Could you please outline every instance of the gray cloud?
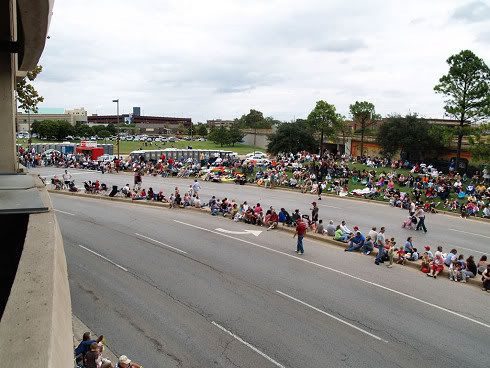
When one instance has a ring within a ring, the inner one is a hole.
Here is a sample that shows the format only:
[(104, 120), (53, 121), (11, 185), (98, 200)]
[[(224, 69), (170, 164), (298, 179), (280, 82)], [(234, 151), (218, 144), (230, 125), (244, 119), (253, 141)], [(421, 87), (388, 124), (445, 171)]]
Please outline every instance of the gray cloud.
[(452, 19), (463, 21), (469, 23), (479, 22), (486, 21), (490, 20), (490, 6), (481, 0), (476, 0), (456, 8), (452, 15)]
[(366, 43), (362, 39), (356, 38), (347, 38), (343, 39), (333, 39), (325, 41), (311, 48), (314, 51), (336, 52), (343, 53), (349, 53), (354, 52), (367, 47)]
[(488, 32), (483, 32), (478, 35), (477, 37), (477, 41), (482, 43), (486, 43), (490, 44), (490, 31), (486, 31)]

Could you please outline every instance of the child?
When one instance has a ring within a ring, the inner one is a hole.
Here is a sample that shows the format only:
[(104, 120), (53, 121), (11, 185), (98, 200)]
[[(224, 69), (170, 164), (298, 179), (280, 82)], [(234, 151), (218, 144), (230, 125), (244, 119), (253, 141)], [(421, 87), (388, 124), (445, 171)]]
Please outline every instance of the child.
[(403, 246), (400, 246), (400, 247), (396, 253), (397, 253), (398, 260), (397, 258), (397, 264), (399, 264), (404, 265), (406, 260), (406, 253)]
[(387, 266), (388, 268), (392, 268), (393, 263), (394, 259), (395, 249), (396, 241), (395, 243), (394, 238), (391, 238), (390, 240), (385, 243), (387, 243), (388, 251), (389, 264)]
[(407, 255), (408, 259), (408, 260), (413, 261), (417, 261), (419, 258), (420, 257), (418, 252), (416, 248), (413, 248), (413, 252), (409, 255)]
[(424, 252), (423, 257), (422, 255), (421, 270), (422, 272), (428, 274), (430, 271), (430, 264), (431, 260), (429, 257), (428, 252)]

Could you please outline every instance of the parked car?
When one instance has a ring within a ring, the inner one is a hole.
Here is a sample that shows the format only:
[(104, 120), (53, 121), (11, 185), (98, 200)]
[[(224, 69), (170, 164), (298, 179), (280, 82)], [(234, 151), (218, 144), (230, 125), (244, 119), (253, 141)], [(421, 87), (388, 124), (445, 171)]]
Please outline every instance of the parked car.
[(247, 164), (252, 162), (253, 163), (260, 165), (268, 165), (270, 162), (270, 160), (260, 155), (256, 155), (256, 156), (247, 157), (244, 162), (247, 163)]
[(111, 162), (118, 156), (114, 155), (105, 154), (100, 156), (99, 156), (97, 160), (99, 163), (102, 162), (106, 163), (107, 162)]
[(175, 137), (169, 137), (168, 140), (170, 142), (177, 142), (177, 138)]

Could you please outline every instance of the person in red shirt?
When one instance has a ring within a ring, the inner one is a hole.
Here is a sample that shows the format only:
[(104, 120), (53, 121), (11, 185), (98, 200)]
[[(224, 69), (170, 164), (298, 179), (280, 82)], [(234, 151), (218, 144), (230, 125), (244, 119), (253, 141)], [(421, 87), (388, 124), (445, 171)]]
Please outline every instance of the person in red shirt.
[(293, 236), (293, 238), (297, 236), (297, 248), (296, 253), (300, 254), (300, 255), (304, 254), (303, 239), (307, 229), (307, 225), (301, 218), (297, 220), (296, 225), (296, 230)]
[(266, 220), (266, 224), (268, 227), (267, 231), (273, 229), (277, 227), (279, 219), (278, 215), (275, 211), (273, 208), (269, 216)]

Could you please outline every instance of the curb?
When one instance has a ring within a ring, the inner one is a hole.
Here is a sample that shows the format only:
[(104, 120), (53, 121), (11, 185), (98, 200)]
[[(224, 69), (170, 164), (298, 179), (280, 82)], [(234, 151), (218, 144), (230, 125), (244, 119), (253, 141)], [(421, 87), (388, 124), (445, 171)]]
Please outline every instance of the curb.
[[(341, 197), (331, 193), (322, 193), (322, 196), (335, 198), (345, 200), (359, 201), (369, 203), (389, 205), (388, 201), (384, 201), (373, 199), (369, 199), (357, 197)], [(269, 188), (272, 190), (278, 190), (296, 193), (303, 194), (308, 194), (315, 195), (311, 193), (302, 193), (301, 191), (293, 189), (277, 186), (279, 187)], [(437, 209), (437, 212), (441, 214), (456, 217), (461, 217), (460, 214), (451, 211), (441, 210)], [(480, 217), (470, 216), (465, 219), (489, 223), (490, 223), (490, 219)], [(130, 175), (132, 172), (124, 171), (120, 171), (117, 173), (113, 173), (114, 175), (119, 174)], [(218, 184), (232, 184), (237, 185), (233, 182), (222, 182)], [(144, 176), (153, 177), (158, 177), (158, 175), (148, 174)], [(186, 179), (179, 177), (171, 177), (174, 179)], [(249, 183), (245, 183), (246, 186), (254, 186)], [(98, 173), (99, 171), (91, 170), (89, 171)], [(258, 187), (260, 186), (254, 185)]]
[[(166, 208), (170, 208), (169, 203), (153, 202), (149, 202), (145, 200), (140, 200), (134, 201), (130, 199), (118, 197), (110, 197), (102, 195), (98, 195), (75, 192), (69, 192), (49, 189), (48, 192), (51, 193), (85, 198), (100, 199), (125, 203), (130, 203), (148, 206)], [(329, 237), (323, 236), (315, 233), (307, 232), (306, 237), (311, 238), (323, 243), (328, 243), (328, 244), (343, 248), (347, 248), (347, 244), (333, 239)], [(402, 267), (409, 267), (415, 269), (420, 272), (421, 261), (406, 261), (405, 265), (399, 265)], [(467, 279), (467, 283), (481, 288), (481, 282), (477, 275), (475, 278)], [(277, 230), (293, 234), (294, 230), (291, 228), (283, 226), (279, 226), (275, 229)], [(187, 207), (186, 210), (190, 210), (198, 212), (205, 212), (209, 213), (209, 208), (203, 208)], [(450, 277), (448, 272), (445, 268), (439, 275)], [(375, 249), (374, 251), (369, 254), (373, 257), (378, 254)], [(359, 252), (351, 252), (355, 254)]]

